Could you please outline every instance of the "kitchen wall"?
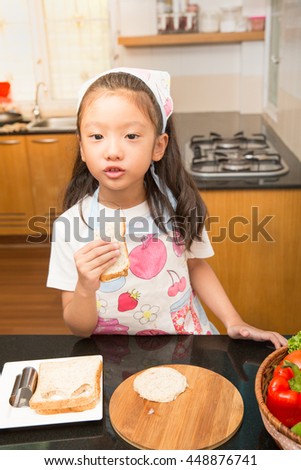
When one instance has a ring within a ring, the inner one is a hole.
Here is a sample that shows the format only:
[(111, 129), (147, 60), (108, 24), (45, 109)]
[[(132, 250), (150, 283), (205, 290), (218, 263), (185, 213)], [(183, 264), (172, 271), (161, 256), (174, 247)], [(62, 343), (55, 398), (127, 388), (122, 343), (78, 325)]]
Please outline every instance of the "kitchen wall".
[[(245, 42), (241, 44), (226, 44), (128, 48), (117, 45), (117, 37), (121, 35), (126, 36), (156, 34), (156, 0), (110, 0), (112, 42), (110, 46), (112, 66), (137, 66), (164, 69), (168, 70), (172, 76), (172, 92), (175, 104), (175, 111), (179, 113), (200, 112), (239, 112), (243, 114), (259, 114), (263, 112), (271, 125), (290, 149), (301, 159), (301, 134), (298, 129), (301, 116), (301, 0), (277, 0), (282, 9), (281, 33), (281, 60), (279, 66), (279, 86), (278, 109), (271, 115), (265, 99), (266, 87), (264, 80), (267, 75), (266, 65), (268, 60), (267, 41)], [(30, 45), (23, 33), (15, 35), (15, 48), (0, 47), (0, 58), (7, 67), (8, 56), (15, 67), (10, 72), (22, 78), (22, 84), (27, 83), (25, 90), (26, 96), (17, 102), (23, 113), (31, 115), (36, 81), (46, 78), (34, 73), (33, 66), (34, 62), (30, 54)], [(210, 8), (225, 5), (242, 4), (244, 16), (268, 14), (272, 0), (190, 0), (199, 5), (201, 11)], [(64, 92), (64, 102), (50, 100), (49, 96), (44, 93), (42, 99), (43, 115), (74, 114), (77, 100), (67, 99)], [(4, 0), (0, 0), (0, 4), (7, 5), (0, 12), (0, 32), (2, 27), (1, 18), (5, 12), (14, 18), (14, 8), (18, 1), (6, 3)], [(24, 62), (20, 61), (20, 56), (25, 57), (30, 65), (27, 69), (27, 82), (24, 78)], [(30, 31), (36, 39), (35, 44), (40, 44), (39, 31)], [(40, 59), (36, 62), (43, 68), (49, 67), (48, 62)], [(0, 67), (0, 80), (8, 80), (11, 75), (5, 75)], [(20, 17), (20, 7), (36, 0), (23, 0), (19, 5), (18, 13)], [(30, 8), (31, 17), (39, 15), (36, 9)], [(17, 20), (13, 25), (17, 32), (21, 29)], [(102, 66), (99, 60), (97, 66)], [(83, 75), (82, 79), (88, 78)]]
[(40, 100), (42, 116), (75, 114), (78, 91), (81, 84), (98, 73), (111, 67), (114, 55), (113, 48), (113, 34), (116, 30), (114, 10), (110, 16), (111, 5), (113, 10), (117, 0), (71, 0), (65, 1), (53, 0), (0, 0), (0, 81), (7, 81), (11, 85), (9, 98), (15, 107), (27, 117), (31, 119), (36, 93), (36, 83), (45, 82), (47, 89), (41, 88), (38, 98)]
[[(168, 70), (172, 76), (172, 91), (175, 103), (175, 112), (234, 111), (250, 114), (262, 112), (263, 106), (264, 41), (235, 44), (198, 45), (165, 47), (119, 48), (117, 61), (119, 65), (150, 67)], [(156, 34), (156, 0), (119, 0), (119, 26), (121, 35), (126, 36)], [(265, 14), (267, 1), (263, 0), (245, 0), (241, 1), (221, 0), (197, 0), (190, 3), (198, 3), (200, 10), (210, 8), (234, 4), (242, 4), (244, 16)]]
[[(301, 161), (301, 135), (299, 128), (301, 117), (301, 0), (284, 0), (279, 2), (282, 16), (281, 21), (280, 53), (278, 103), (277, 109), (270, 113), (266, 89), (267, 85), (268, 41), (245, 42), (241, 44), (226, 44), (159, 47), (126, 48), (121, 46), (117, 49), (116, 64), (121, 65), (167, 69), (172, 76), (172, 92), (174, 99), (176, 112), (208, 112), (237, 111), (243, 114), (251, 114), (264, 113), (267, 120), (285, 143)], [(119, 34), (125, 36), (156, 34), (156, 0), (117, 0)], [(195, 0), (201, 10), (225, 5), (242, 4), (244, 16), (261, 15), (269, 16), (270, 12), (271, 0)]]
[(279, 75), (279, 85), (277, 109), (272, 118), (265, 109), (265, 117), (280, 137), (297, 156), (301, 162), (301, 134), (300, 130), (301, 114), (301, 29), (301, 4), (300, 0), (284, 0), (282, 5), (281, 20), (280, 52)]

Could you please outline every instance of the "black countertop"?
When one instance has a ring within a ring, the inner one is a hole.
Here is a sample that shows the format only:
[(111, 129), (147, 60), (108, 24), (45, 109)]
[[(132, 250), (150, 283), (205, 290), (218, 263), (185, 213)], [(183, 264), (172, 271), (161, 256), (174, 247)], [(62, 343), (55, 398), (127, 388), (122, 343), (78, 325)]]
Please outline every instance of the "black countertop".
[[(253, 189), (286, 189), (301, 188), (301, 162), (293, 152), (288, 148), (264, 119), (261, 114), (248, 115), (237, 112), (211, 112), (203, 113), (174, 113), (174, 119), (177, 137), (183, 159), (185, 154), (184, 149), (185, 145), (193, 135), (209, 135), (210, 132), (217, 132), (229, 138), (239, 131), (243, 131), (246, 135), (250, 135), (254, 133), (264, 133), (280, 155), (285, 160), (289, 167), (289, 172), (285, 175), (279, 177), (242, 179), (238, 178), (226, 179), (196, 179), (197, 186), (201, 190)], [(0, 135), (5, 136), (9, 136), (41, 134), (69, 134), (73, 131), (64, 129), (57, 130), (40, 128), (11, 133), (1, 133), (0, 127)]]
[(146, 336), (142, 337), (116, 336), (93, 336), (87, 339), (83, 339), (69, 335), (48, 336), (44, 335), (26, 335), (4, 336), (0, 337), (0, 371), (6, 362), (97, 354), (102, 354), (104, 362), (104, 415), (102, 421), (53, 425), (11, 429), (0, 429), (0, 450), (11, 449), (33, 449), (47, 450), (55, 449), (68, 450), (73, 449), (84, 450), (135, 449), (118, 436), (111, 426), (108, 409), (110, 398), (118, 385), (132, 374), (151, 366), (175, 363), (204, 367), (222, 375), (232, 382), (241, 393), (244, 403), (244, 415), (242, 424), (234, 436), (218, 448), (230, 450), (257, 450), (278, 449), (274, 441), (264, 428), (258, 408), (254, 391), (254, 383), (257, 370), (260, 364), (273, 349), (270, 344), (231, 339), (227, 336)]

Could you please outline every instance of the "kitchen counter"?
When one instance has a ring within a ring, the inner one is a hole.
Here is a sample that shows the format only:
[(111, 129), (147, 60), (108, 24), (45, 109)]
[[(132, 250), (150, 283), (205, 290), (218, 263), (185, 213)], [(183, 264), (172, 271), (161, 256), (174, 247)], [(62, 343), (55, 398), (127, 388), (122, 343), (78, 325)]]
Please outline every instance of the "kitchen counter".
[(188, 364), (209, 369), (224, 376), (234, 384), (241, 394), (244, 402), (244, 415), (242, 424), (234, 436), (218, 448), (231, 450), (266, 449), (276, 450), (277, 446), (265, 429), (260, 416), (254, 392), (255, 375), (260, 364), (273, 349), (269, 343), (258, 343), (251, 341), (233, 340), (226, 336), (143, 336), (139, 337), (119, 336), (93, 336), (87, 339), (83, 339), (70, 335), (49, 336), (45, 335), (27, 335), (7, 336), (1, 335), (0, 340), (0, 371), (6, 362), (86, 355), (102, 354), (104, 362), (104, 415), (101, 421), (31, 427), (30, 428), (0, 429), (0, 449), (37, 449), (44, 450), (59, 449), (63, 450), (74, 449), (96, 450), (101, 449), (133, 449), (132, 446), (118, 436), (111, 426), (108, 409), (110, 398), (119, 384), (132, 374), (151, 366), (163, 364)]
[(68, 129), (60, 128), (62, 129), (41, 128), (38, 129), (34, 128), (27, 128), (22, 130), (16, 131), (7, 132), (2, 130), (1, 126), (0, 129), (0, 136), (6, 136), (10, 137), (26, 135), (39, 135), (44, 134), (48, 135), (55, 134), (75, 134), (77, 130)]
[[(174, 113), (174, 120), (181, 153), (184, 157), (184, 153), (185, 144), (190, 141), (192, 135), (209, 135), (210, 132), (220, 133), (226, 137), (230, 137), (242, 130), (246, 135), (250, 135), (254, 133), (264, 133), (280, 155), (284, 158), (289, 167), (289, 172), (283, 176), (264, 178), (256, 178), (242, 179), (238, 177), (230, 179), (218, 178), (196, 179), (197, 186), (200, 190), (249, 189), (301, 188), (301, 163), (298, 159), (282, 141), (268, 124), (264, 120), (261, 114), (251, 115), (244, 115), (237, 112), (210, 112), (208, 113)], [(18, 132), (2, 133), (0, 127), (0, 135), (9, 136), (43, 134), (47, 135), (54, 134), (68, 134), (77, 132), (69, 129), (58, 129), (42, 128), (38, 129), (32, 128)]]

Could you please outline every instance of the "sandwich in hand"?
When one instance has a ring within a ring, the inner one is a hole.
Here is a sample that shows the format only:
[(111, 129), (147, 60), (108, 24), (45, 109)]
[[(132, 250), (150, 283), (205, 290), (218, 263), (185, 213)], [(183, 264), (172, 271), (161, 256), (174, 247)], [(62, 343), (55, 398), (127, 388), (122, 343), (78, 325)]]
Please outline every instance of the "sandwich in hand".
[[(129, 257), (126, 243), (125, 238), (125, 232), (126, 226), (124, 222), (120, 222), (120, 230), (115, 233), (116, 227), (117, 222), (113, 221), (105, 223), (105, 234), (106, 238), (110, 238), (112, 242), (116, 241), (119, 242), (120, 255), (118, 257), (115, 263), (111, 266), (104, 272), (101, 274), (100, 279), (101, 282), (105, 282), (124, 276), (128, 276), (128, 270), (130, 265), (129, 261)], [(97, 231), (94, 236), (95, 239), (99, 239), (100, 235)]]

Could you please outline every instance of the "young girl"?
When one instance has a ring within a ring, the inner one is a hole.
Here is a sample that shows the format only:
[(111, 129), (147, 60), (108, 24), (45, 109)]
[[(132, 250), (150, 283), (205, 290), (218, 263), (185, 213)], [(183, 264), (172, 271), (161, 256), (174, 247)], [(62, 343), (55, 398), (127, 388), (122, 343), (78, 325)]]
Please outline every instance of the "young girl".
[[(73, 334), (84, 336), (95, 334), (131, 334), (144, 335), (167, 334), (209, 334), (218, 333), (207, 317), (199, 299), (205, 303), (224, 324), (230, 337), (251, 339), (261, 341), (270, 340), (276, 348), (286, 344), (285, 338), (275, 332), (264, 331), (246, 324), (235, 310), (214, 273), (204, 258), (214, 255), (204, 225), (206, 210), (197, 188), (183, 167), (171, 116), (173, 104), (169, 89), (169, 74), (161, 71), (122, 68), (110, 70), (84, 84), (80, 94), (77, 123), (79, 150), (72, 177), (65, 196), (65, 212), (54, 224), (50, 266), (47, 286), (62, 289), (63, 317)], [(109, 240), (105, 233), (105, 221), (119, 219), (124, 216), (126, 223), (126, 239), (130, 262), (129, 274), (107, 282), (99, 282), (100, 275), (119, 258), (119, 242)], [(94, 231), (100, 233), (100, 239), (94, 239)]]

